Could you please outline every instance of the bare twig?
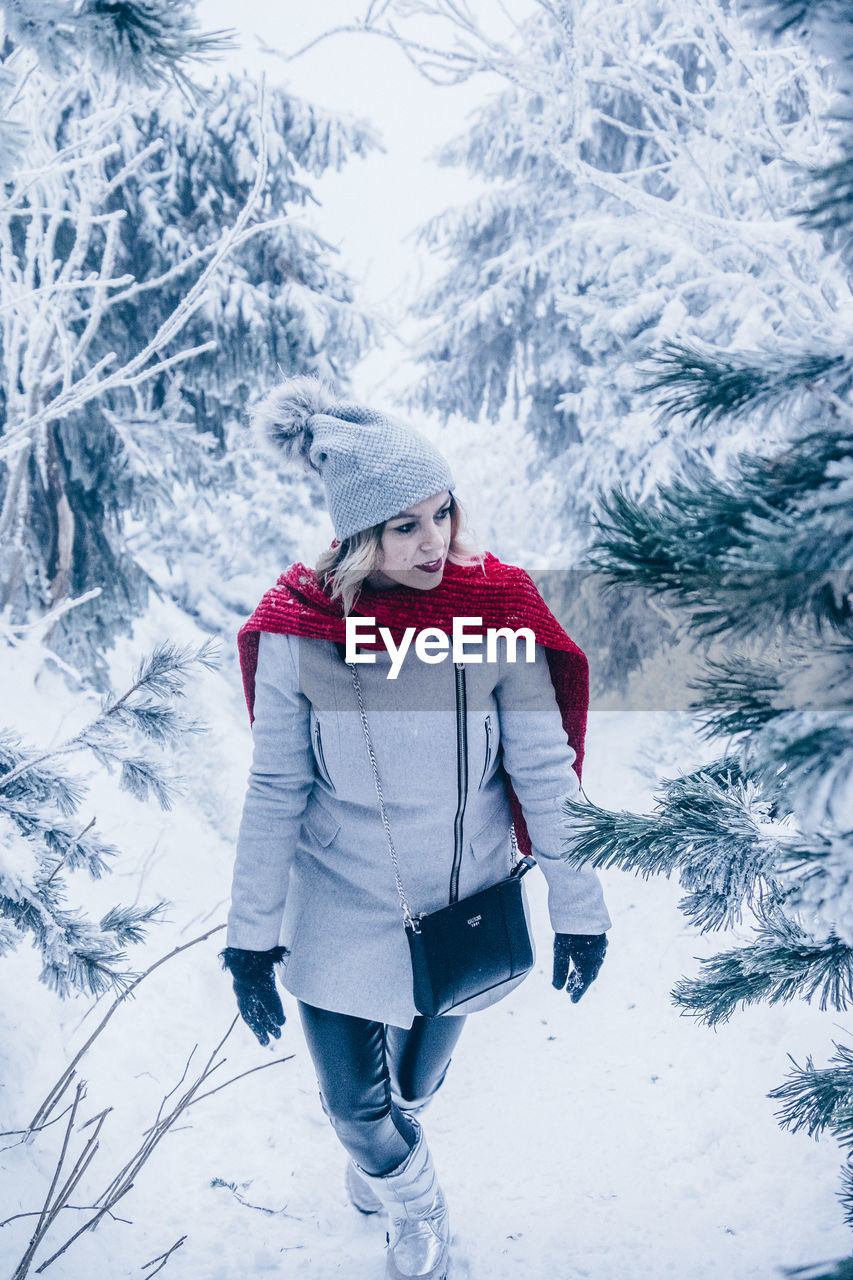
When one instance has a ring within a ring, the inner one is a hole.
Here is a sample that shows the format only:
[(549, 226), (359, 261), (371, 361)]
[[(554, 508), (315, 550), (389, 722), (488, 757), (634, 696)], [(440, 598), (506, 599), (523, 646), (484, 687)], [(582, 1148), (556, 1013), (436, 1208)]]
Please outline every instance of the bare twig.
[(178, 946), (155, 962), (135, 979), (126, 990), (118, 995), (98, 1025), (74, 1057), (37, 1110), (28, 1127), (28, 1131), (33, 1131), (42, 1124), (53, 1109), (73, 1076), (80, 1061), (103, 1030), (121, 1004), (131, 996), (142, 982), (164, 964), (182, 952), (204, 941), (225, 928), (225, 924), (220, 924), (184, 944)]
[(80, 1101), (85, 1095), (85, 1081), (80, 1081), (77, 1086), (75, 1097), (51, 1182), (30, 1241), (14, 1273), (12, 1280), (23, 1280), (28, 1273), (35, 1253), (52, 1224), (67, 1205), (69, 1198), (94, 1158), (99, 1146), (99, 1134), (111, 1108), (106, 1109), (87, 1123), (85, 1127), (97, 1120), (95, 1129), (79, 1154), (65, 1182), (59, 1186)]
[[(30, 1137), (34, 1133), (41, 1132), (57, 1123), (66, 1115), (73, 1105), (72, 1103), (52, 1119), (35, 1129), (30, 1128), (0, 1132), (0, 1137), (20, 1136), (21, 1140), (26, 1137)], [(11, 1149), (15, 1146), (20, 1145), (20, 1141), (6, 1147), (0, 1148), (0, 1152)], [(70, 1078), (66, 1083), (70, 1083)]]
[[(98, 1210), (97, 1214), (73, 1234), (61, 1247), (36, 1269), (36, 1274), (43, 1272), (59, 1257), (86, 1231), (93, 1227), (111, 1212), (108, 1206)], [(133, 1184), (129, 1183), (123, 1190), (120, 1195), (116, 1195), (112, 1203), (114, 1204), (132, 1189)], [(18, 1280), (16, 1275), (12, 1280)]]
[[(15, 1214), (0, 1222), (0, 1229), (4, 1228), (8, 1224), (16, 1220), (28, 1217), (39, 1216), (41, 1210), (34, 1210)], [(82, 1212), (90, 1212), (98, 1206), (88, 1205), (75, 1205), (67, 1204), (63, 1207), (67, 1210)], [(109, 1217), (114, 1221), (121, 1222), (127, 1225), (132, 1225), (132, 1220), (127, 1218), (123, 1218), (113, 1213), (109, 1213)]]
[[(92, 1218), (75, 1231), (67, 1241), (37, 1268), (37, 1274), (43, 1272), (85, 1232), (95, 1227), (117, 1202), (131, 1190), (140, 1171), (161, 1141), (173, 1128), (178, 1118), (196, 1102), (218, 1090), (198, 1095), (198, 1090), (227, 1060), (217, 1056), (239, 1020), (235, 1016), (225, 1034), (214, 1048), (200, 1073), (184, 1092), (166, 1115), (162, 1114), (166, 1099), (175, 1092), (174, 1087), (161, 1102), (154, 1124), (145, 1131), (141, 1144), (95, 1202), (100, 1206)], [(293, 1055), (262, 1065), (271, 1066), (289, 1060)], [(189, 1059), (181, 1078), (186, 1078)], [(233, 1078), (235, 1080), (253, 1072), (247, 1072)]]
[(79, 1081), (77, 1087), (74, 1100), (72, 1105), (58, 1160), (56, 1164), (53, 1177), (42, 1208), (36, 1228), (36, 1234), (40, 1231), (48, 1212), (51, 1198), (56, 1187), (67, 1152), (70, 1138), (80, 1101), (85, 1095), (85, 1081)]
[(142, 1266), (143, 1271), (159, 1262), (160, 1265), (150, 1274), (147, 1280), (152, 1276), (156, 1275), (165, 1265), (174, 1252), (181, 1247), (187, 1238), (185, 1234), (177, 1240), (164, 1254), (158, 1256)]
[(258, 1071), (263, 1070), (270, 1066), (277, 1065), (293, 1059), (293, 1054), (261, 1064), (237, 1075), (224, 1082), (216, 1087), (200, 1095), (194, 1099), (195, 1103), (209, 1097), (239, 1080)]

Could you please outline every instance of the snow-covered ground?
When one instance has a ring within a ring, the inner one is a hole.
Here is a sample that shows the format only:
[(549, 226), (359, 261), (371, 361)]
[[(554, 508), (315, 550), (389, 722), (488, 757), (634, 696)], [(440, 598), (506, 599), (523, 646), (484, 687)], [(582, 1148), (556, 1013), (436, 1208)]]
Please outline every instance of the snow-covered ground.
[[(606, 963), (596, 984), (577, 1007), (549, 985), (550, 942), (541, 876), (527, 877), (537, 929), (538, 964), (523, 986), (498, 1005), (469, 1019), (444, 1089), (424, 1118), (453, 1213), (455, 1277), (632, 1277), (746, 1280), (778, 1274), (777, 1268), (845, 1254), (850, 1244), (835, 1197), (839, 1156), (833, 1144), (779, 1131), (766, 1092), (784, 1078), (788, 1054), (825, 1060), (837, 1027), (834, 1018), (802, 1005), (749, 1010), (715, 1033), (677, 1015), (668, 998), (670, 988), (722, 939), (697, 939), (677, 912), (678, 886), (613, 874), (605, 880), (614, 925)], [(281, 1041), (263, 1050), (239, 1023), (222, 1051), (227, 1058), (205, 1089), (260, 1064), (287, 1058), (197, 1103), (162, 1140), (115, 1211), (118, 1218), (83, 1236), (44, 1273), (56, 1280), (150, 1276), (148, 1264), (186, 1237), (161, 1271), (188, 1280), (223, 1280), (266, 1275), (381, 1277), (385, 1234), (378, 1219), (364, 1219), (347, 1204), (343, 1188), (344, 1155), (322, 1111), (293, 1001), (285, 995), (288, 1019)], [(138, 968), (224, 920), (232, 848), (251, 742), (234, 666), (196, 681), (193, 698), (212, 728), (183, 754), (190, 792), (169, 815), (116, 795), (109, 780), (96, 776), (91, 803), (103, 832), (125, 850), (119, 868), (98, 886), (85, 886), (86, 902), (170, 899), (168, 919), (133, 956)], [(110, 1106), (98, 1152), (70, 1203), (89, 1206), (132, 1154), (166, 1094), (176, 1088), (195, 1044), (190, 1071), (208, 1058), (234, 1016), (230, 984), (218, 966), (221, 932), (161, 967), (115, 1016), (79, 1067), (88, 1082), (81, 1122)], [(37, 959), (27, 945), (3, 963), (0, 1057), (3, 1131), (23, 1125), (103, 1011), (83, 999), (61, 1002), (37, 983)], [(654, 774), (694, 765), (702, 755), (681, 718), (663, 714), (596, 712), (591, 719), (584, 783), (591, 798), (613, 807), (647, 808)], [(48, 666), (32, 684), (32, 650), (22, 648), (2, 678), (8, 720), (42, 742), (80, 720), (79, 700)], [(62, 1120), (28, 1146), (8, 1145), (0, 1156), (0, 1218), (42, 1207), (65, 1126)], [(167, 634), (189, 641), (192, 626), (162, 602), (154, 607), (112, 659), (117, 684), (151, 642)], [(12, 1275), (34, 1221), (21, 1219), (0, 1230), (2, 1275)], [(36, 1268), (85, 1219), (82, 1209), (67, 1210), (34, 1261)], [(77, 1152), (88, 1133), (71, 1139)]]

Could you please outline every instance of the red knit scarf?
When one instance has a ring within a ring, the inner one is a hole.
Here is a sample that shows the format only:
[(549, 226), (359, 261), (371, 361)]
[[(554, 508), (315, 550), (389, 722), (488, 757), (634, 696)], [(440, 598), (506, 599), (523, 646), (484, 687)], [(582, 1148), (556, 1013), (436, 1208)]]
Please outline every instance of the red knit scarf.
[[(424, 591), (399, 585), (383, 591), (364, 586), (351, 613), (376, 619), (378, 649), (383, 647), (377, 628), (386, 626), (398, 645), (407, 627), (435, 627), (451, 636), (454, 616), (482, 618), (483, 627), (529, 627), (546, 653), (551, 677), (568, 742), (575, 751), (574, 771), (581, 777), (588, 704), (588, 662), (583, 652), (569, 637), (549, 610), (527, 572), (486, 553), (483, 566), (446, 563), (441, 584)], [(259, 638), (261, 631), (345, 642), (345, 620), (340, 599), (332, 601), (311, 569), (297, 562), (281, 575), (275, 587), (266, 593), (254, 613), (237, 635), (245, 695), (252, 721)], [(530, 852), (530, 840), (517, 798), (507, 778), (507, 786), (518, 843), (522, 853)], [(475, 634), (475, 628), (467, 627), (467, 635)]]

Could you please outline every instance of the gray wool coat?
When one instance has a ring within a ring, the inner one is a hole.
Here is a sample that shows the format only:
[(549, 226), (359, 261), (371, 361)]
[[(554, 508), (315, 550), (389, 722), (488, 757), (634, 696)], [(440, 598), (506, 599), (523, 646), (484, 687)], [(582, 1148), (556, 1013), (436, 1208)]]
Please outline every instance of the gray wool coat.
[[(261, 633), (256, 680), (253, 760), (238, 838), (227, 935), (228, 946), (264, 950), (281, 943), (287, 950), (282, 983), (294, 996), (315, 1006), (408, 1028), (415, 1017), (411, 965), (401, 909), (350, 670), (331, 641)], [(511, 864), (510, 813), (502, 772), (506, 769), (522, 805), (536, 858), (547, 879), (550, 921), (555, 931), (598, 935), (611, 925), (596, 872), (571, 869), (559, 856), (567, 825), (560, 805), (579, 788), (543, 650), (536, 646), (536, 662), (510, 662), (501, 644), (497, 662), (466, 663), (468, 783), (463, 822), (463, 852), (458, 891), (461, 898), (506, 876)], [(451, 658), (430, 666), (410, 650), (396, 680), (387, 679), (390, 657), (377, 651), (375, 664), (359, 664), (358, 672), (403, 887), (413, 913), (438, 909), (448, 902), (458, 796), (455, 673)], [(514, 982), (481, 995), (452, 1010), (456, 1015), (487, 1007), (508, 993)]]

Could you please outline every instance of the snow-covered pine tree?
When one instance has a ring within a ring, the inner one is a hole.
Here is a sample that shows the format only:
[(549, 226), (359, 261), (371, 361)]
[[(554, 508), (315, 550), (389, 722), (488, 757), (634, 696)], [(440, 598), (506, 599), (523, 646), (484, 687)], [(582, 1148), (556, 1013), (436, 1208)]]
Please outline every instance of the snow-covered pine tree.
[(100, 711), (87, 725), (59, 746), (41, 752), (5, 731), (0, 737), (0, 956), (14, 949), (27, 934), (43, 956), (42, 980), (64, 997), (76, 990), (97, 996), (107, 989), (121, 990), (133, 976), (127, 965), (126, 946), (141, 941), (165, 904), (146, 908), (114, 906), (96, 922), (78, 909), (66, 906), (69, 873), (83, 869), (95, 880), (109, 871), (109, 862), (119, 851), (95, 832), (95, 817), (83, 820), (88, 788), (80, 771), (70, 770), (65, 761), (87, 754), (110, 771), (119, 768), (119, 787), (139, 800), (154, 799), (165, 809), (170, 808), (175, 784), (150, 750), (140, 750), (141, 740), (161, 749), (173, 746), (187, 733), (199, 732), (202, 727), (184, 715), (177, 704), (193, 667), (214, 665), (209, 641), (196, 651), (162, 643), (141, 663), (128, 690), (104, 697)]
[[(686, 892), (681, 909), (703, 931), (732, 926), (746, 913), (753, 922), (751, 937), (702, 963), (699, 973), (678, 983), (673, 996), (682, 1010), (713, 1026), (726, 1020), (742, 1005), (804, 998), (836, 1011), (853, 1005), (853, 494), (851, 312), (845, 297), (829, 296), (834, 315), (796, 346), (769, 335), (761, 349), (731, 351), (673, 343), (660, 352), (651, 387), (666, 416), (687, 415), (697, 427), (758, 412), (781, 420), (790, 439), (771, 453), (743, 452), (720, 475), (699, 459), (648, 500), (638, 501), (616, 489), (605, 502), (590, 560), (609, 580), (653, 588), (698, 637), (715, 641), (719, 655), (705, 663), (693, 707), (707, 736), (725, 740), (725, 754), (714, 763), (664, 785), (652, 815), (609, 812), (589, 803), (568, 805), (575, 829), (567, 857), (575, 865), (615, 866), (644, 875), (677, 873)], [(850, 243), (853, 205), (838, 168), (850, 145), (843, 126), (853, 103), (853, 14), (845, 5), (779, 2), (760, 6), (764, 27), (800, 38), (838, 61), (839, 104), (826, 127), (839, 149), (815, 175), (806, 222), (819, 225), (830, 270)], [(790, 1129), (834, 1133), (847, 1157), (841, 1193), (848, 1221), (853, 1224), (853, 1049), (840, 1043), (829, 1066), (798, 1065), (772, 1096), (783, 1102), (779, 1121)]]
[(770, 49), (724, 5), (711, 1), (618, 3), (605, 9), (591, 0), (568, 0), (538, 8), (519, 33), (517, 57), (488, 64), (509, 83), (475, 115), (469, 132), (442, 150), (443, 163), (463, 165), (489, 185), (482, 198), (435, 218), (423, 231), (427, 245), (448, 258), (448, 269), (420, 303), (429, 323), (420, 353), (427, 369), (419, 393), (425, 406), (493, 420), (514, 396), (546, 457), (557, 459), (562, 482), (571, 493), (578, 528), (568, 530), (573, 561), (589, 538), (584, 524), (599, 492), (627, 478), (636, 495), (701, 445), (709, 452), (727, 434), (746, 439), (742, 424), (720, 423), (701, 440), (661, 425), (636, 395), (638, 364), (652, 347), (684, 333), (716, 345), (746, 346), (746, 337), (771, 330), (793, 339), (829, 317), (814, 288), (827, 266), (815, 241), (784, 216), (800, 201), (816, 157), (825, 152), (817, 121), (828, 100), (822, 76), (797, 44)]
[[(261, 472), (244, 456), (226, 457), (225, 440), (252, 389), (293, 368), (339, 373), (362, 350), (369, 326), (352, 303), (348, 283), (331, 261), (331, 252), (300, 220), (312, 177), (373, 144), (367, 129), (317, 112), (278, 91), (264, 92), (247, 77), (214, 85), (191, 111), (177, 90), (141, 94), (130, 77), (119, 80), (84, 63), (60, 85), (35, 68), (22, 88), (31, 135), (26, 168), (17, 168), (0, 222), (0, 321), (3, 325), (0, 454), (6, 472), (0, 481), (0, 601), (17, 617), (98, 585), (102, 593), (95, 603), (61, 618), (51, 643), (82, 667), (103, 674), (101, 653), (144, 603), (151, 578), (126, 543), (129, 520), (140, 550), (150, 552), (164, 521), (162, 554), (188, 541), (180, 519), (202, 491), (211, 502), (245, 478), (244, 494), (258, 486)], [(6, 62), (19, 51), (7, 41)]]
[(95, 69), (116, 77), (129, 78), (152, 88), (174, 80), (195, 91), (186, 65), (194, 60), (206, 60), (234, 44), (228, 32), (200, 32), (193, 0), (64, 0), (1, 0), (3, 35), (18, 47), (34, 52), (40, 64), (58, 78), (76, 72), (82, 54)]
[[(771, 442), (785, 440), (785, 421), (770, 415), (718, 419), (698, 430), (686, 419), (662, 422), (639, 392), (645, 355), (666, 340), (686, 337), (720, 347), (746, 347), (768, 332), (793, 345), (832, 320), (835, 302), (849, 297), (849, 282), (813, 236), (788, 215), (802, 202), (813, 165), (828, 155), (818, 121), (829, 100), (824, 73), (793, 40), (776, 47), (739, 18), (737, 7), (714, 0), (566, 0), (536, 4), (528, 21), (504, 34), (449, 0), (429, 0), (416, 6), (419, 26), (406, 50), (429, 74), (457, 80), (485, 70), (504, 81), (462, 136), (441, 150), (442, 163), (462, 166), (487, 186), (483, 195), (434, 219), (423, 231), (424, 243), (447, 264), (418, 306), (425, 323), (417, 352), (426, 369), (416, 395), (425, 408), (475, 419), (520, 416), (539, 444), (535, 480), (546, 494), (566, 495), (543, 522), (542, 551), (559, 539), (561, 569), (577, 565), (589, 541), (599, 493), (621, 482), (638, 498), (696, 454), (718, 466), (760, 432)], [(629, 608), (640, 651), (660, 643), (665, 624), (636, 603), (638, 590), (601, 600), (595, 579), (585, 582), (586, 616), (578, 611), (578, 578), (563, 577), (573, 627), (591, 654), (594, 677), (605, 685), (617, 683), (636, 661), (629, 634), (607, 653), (595, 637), (620, 633)], [(391, 23), (376, 8), (372, 26), (407, 41), (406, 5), (400, 4)], [(564, 605), (556, 573), (540, 581), (558, 612)], [(429, 14), (437, 27), (429, 48), (423, 24)]]
[[(200, 352), (187, 369), (170, 369), (147, 384), (144, 403), (119, 426), (134, 439), (127, 466), (140, 497), (154, 474), (159, 481), (147, 504), (133, 501), (129, 536), (134, 557), (189, 612), (213, 631), (232, 630), (237, 616), (250, 612), (257, 587), (250, 578), (265, 554), (279, 564), (298, 541), (298, 528), (317, 516), (315, 491), (285, 466), (275, 480), (282, 498), (274, 509), (257, 498), (267, 488), (272, 459), (258, 459), (244, 427), (246, 405), (280, 375), (310, 370), (339, 384), (373, 338), (373, 325), (354, 301), (351, 283), (304, 215), (313, 198), (309, 180), (365, 154), (377, 141), (368, 125), (335, 116), (276, 88), (266, 93), (268, 175), (261, 200), (265, 221), (232, 252), (208, 287), (203, 306), (188, 320), (182, 339), (198, 349), (211, 339), (216, 346)], [(147, 274), (168, 278), (160, 289), (132, 288), (113, 319), (131, 341), (140, 341), (178, 305), (187, 273), (168, 279), (169, 273), (198, 254), (210, 253), (247, 198), (258, 161), (252, 131), (259, 112), (258, 85), (247, 76), (212, 83), (204, 110), (188, 114), (175, 96), (147, 115), (136, 114), (124, 124), (125, 148), (131, 155), (161, 141), (163, 150), (135, 174), (124, 193), (128, 227), (121, 249), (128, 271), (143, 260)], [(164, 434), (175, 453), (163, 461)]]
[(99, 0), (4, 0), (0, 4), (0, 40), (3, 62), (0, 78), (0, 179), (5, 179), (19, 161), (27, 139), (29, 120), (26, 95), (21, 92), (37, 64), (57, 79), (77, 76), (82, 58), (96, 71), (149, 89), (173, 82), (198, 97), (198, 85), (189, 78), (188, 64), (204, 61), (233, 46), (229, 32), (200, 32), (192, 0), (124, 0), (120, 3), (105, 3)]

